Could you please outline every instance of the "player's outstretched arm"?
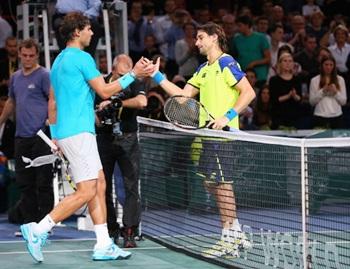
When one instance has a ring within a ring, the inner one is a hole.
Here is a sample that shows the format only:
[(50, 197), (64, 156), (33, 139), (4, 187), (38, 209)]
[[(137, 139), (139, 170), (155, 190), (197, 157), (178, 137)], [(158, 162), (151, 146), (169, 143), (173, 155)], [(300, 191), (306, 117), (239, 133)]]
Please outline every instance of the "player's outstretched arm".
[(193, 97), (197, 95), (199, 91), (194, 87), (192, 85), (188, 84), (185, 85), (184, 89), (182, 89), (175, 84), (169, 81), (159, 70), (160, 59), (158, 58), (155, 65), (155, 69), (151, 76), (154, 81), (162, 87), (162, 89), (166, 91), (170, 96), (177, 95), (182, 95), (188, 97)]
[(102, 76), (97, 77), (89, 81), (90, 86), (92, 87), (101, 98), (106, 99), (126, 88), (133, 82), (134, 82), (136, 78), (140, 78), (148, 76), (154, 72), (155, 66), (146, 58), (142, 57), (135, 65), (133, 69), (129, 72), (124, 75), (117, 80), (110, 83), (105, 83), (105, 82)]

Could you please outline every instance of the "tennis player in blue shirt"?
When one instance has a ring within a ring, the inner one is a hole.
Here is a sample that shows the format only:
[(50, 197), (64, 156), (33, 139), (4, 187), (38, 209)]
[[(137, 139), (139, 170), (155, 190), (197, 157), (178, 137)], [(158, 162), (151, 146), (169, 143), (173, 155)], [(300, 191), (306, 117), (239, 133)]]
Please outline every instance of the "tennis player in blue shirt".
[(138, 77), (148, 76), (154, 71), (155, 67), (149, 60), (142, 58), (137, 62), (132, 70), (112, 83), (106, 84), (103, 77), (97, 69), (93, 58), (87, 53), (83, 51), (84, 47), (88, 46), (93, 34), (88, 17), (80, 13), (70, 13), (65, 17), (60, 30), (66, 41), (67, 46), (57, 57), (52, 67), (51, 76), (52, 89), (50, 93), (49, 108), (49, 118), (52, 136), (58, 146), (70, 163), (71, 171), (78, 190), (71, 195), (66, 197), (47, 215), (38, 223), (33, 222), (20, 226), (23, 236), (27, 243), (27, 249), (36, 262), (43, 262), (42, 248), (47, 237), (47, 233), (58, 223), (70, 216), (86, 203), (93, 221), (97, 241), (95, 245), (92, 257), (93, 260), (107, 260), (124, 259), (130, 257), (131, 253), (123, 250), (113, 243), (108, 234), (106, 218), (105, 189), (106, 185), (96, 141), (94, 125), (95, 121), (94, 110), (94, 104), (95, 92), (103, 98), (107, 98), (126, 88)]

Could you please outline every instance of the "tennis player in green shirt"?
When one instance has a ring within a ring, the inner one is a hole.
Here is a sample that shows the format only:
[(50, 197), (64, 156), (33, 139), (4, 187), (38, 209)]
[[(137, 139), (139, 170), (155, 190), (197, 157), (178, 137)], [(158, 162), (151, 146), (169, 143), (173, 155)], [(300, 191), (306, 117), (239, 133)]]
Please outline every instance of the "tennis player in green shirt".
[[(241, 69), (239, 65), (233, 57), (225, 53), (227, 47), (226, 38), (223, 29), (215, 23), (210, 22), (198, 27), (196, 44), (201, 54), (206, 55), (208, 61), (201, 65), (187, 83), (183, 90), (165, 78), (158, 68), (152, 75), (153, 80), (161, 86), (170, 96), (177, 95), (183, 95), (189, 97), (193, 97), (199, 94), (200, 101), (215, 119), (210, 124), (211, 128), (220, 130), (227, 125), (234, 128), (239, 128), (239, 121), (238, 117), (239, 113), (245, 109), (255, 97), (255, 93)], [(221, 239), (210, 248), (203, 251), (203, 255), (210, 258), (223, 257), (239, 257), (239, 250), (250, 248), (251, 244), (243, 232), (237, 218), (235, 198), (232, 185), (233, 180), (232, 177), (222, 164), (223, 156), (220, 156), (220, 147), (216, 146), (223, 142), (208, 140), (203, 143), (203, 152), (199, 161), (199, 166), (204, 168), (201, 174), (204, 178), (204, 182), (207, 189), (215, 196), (217, 205), (221, 216), (222, 228), (222, 232)], [(201, 162), (206, 165), (200, 166)]]

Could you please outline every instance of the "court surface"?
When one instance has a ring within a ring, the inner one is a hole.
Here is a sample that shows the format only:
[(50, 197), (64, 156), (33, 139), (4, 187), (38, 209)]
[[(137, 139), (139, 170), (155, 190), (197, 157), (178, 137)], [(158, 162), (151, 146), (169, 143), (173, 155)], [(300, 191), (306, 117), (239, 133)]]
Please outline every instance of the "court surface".
[(1, 269), (7, 269), (38, 268), (42, 269), (47, 268), (54, 269), (81, 268), (83, 269), (96, 268), (102, 269), (107, 268), (115, 268), (124, 269), (122, 268), (163, 269), (188, 268), (214, 269), (219, 267), (170, 250), (147, 239), (138, 242), (138, 248), (132, 249), (132, 257), (127, 260), (106, 261), (100, 262), (91, 260), (92, 249), (94, 245), (95, 241), (93, 232), (79, 231), (69, 225), (65, 227), (56, 227), (53, 234), (50, 238), (49, 242), (44, 248), (44, 262), (40, 264), (35, 263), (26, 250), (24, 242), (21, 238), (14, 236), (14, 232), (18, 229), (18, 225), (7, 224), (6, 215), (0, 215), (0, 253)]

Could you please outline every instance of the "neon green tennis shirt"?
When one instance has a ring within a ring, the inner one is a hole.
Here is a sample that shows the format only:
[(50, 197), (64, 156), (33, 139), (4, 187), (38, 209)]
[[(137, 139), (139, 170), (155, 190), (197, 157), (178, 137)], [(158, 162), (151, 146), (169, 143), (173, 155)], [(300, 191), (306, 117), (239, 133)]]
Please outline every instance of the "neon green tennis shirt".
[[(187, 83), (198, 89), (200, 93), (200, 101), (211, 115), (215, 118), (218, 118), (222, 116), (235, 105), (239, 95), (239, 91), (235, 89), (235, 85), (246, 75), (242, 71), (237, 61), (231, 56), (227, 54), (223, 54), (213, 63), (209, 65), (207, 62), (198, 67), (192, 78)], [(228, 125), (235, 128), (239, 129), (239, 120), (236, 116)], [(203, 124), (203, 123), (200, 118), (200, 123)]]

